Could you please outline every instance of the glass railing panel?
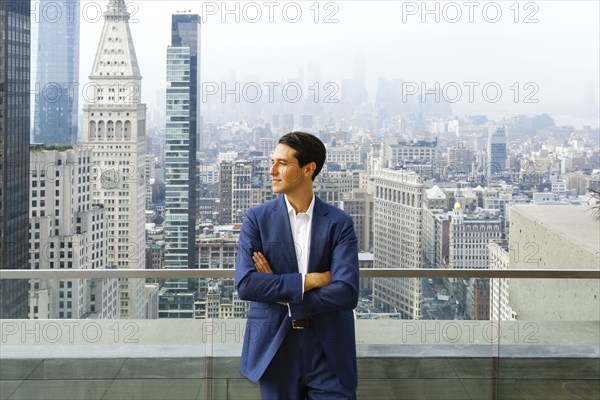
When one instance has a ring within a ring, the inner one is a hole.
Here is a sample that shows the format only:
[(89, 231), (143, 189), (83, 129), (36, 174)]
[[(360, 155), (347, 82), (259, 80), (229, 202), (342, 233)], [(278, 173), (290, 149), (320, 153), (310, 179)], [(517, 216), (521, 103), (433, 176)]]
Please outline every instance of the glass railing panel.
[[(458, 277), (440, 270), (438, 278), (427, 272), (416, 278), (368, 277), (373, 280), (414, 279), (420, 286), (416, 296), (421, 296), (422, 318), (406, 319), (396, 311), (377, 310), (372, 306), (376, 285), (370, 291), (364, 283), (356, 313), (356, 337), (358, 356), (360, 398), (426, 398), (567, 398), (594, 399), (599, 392), (600, 358), (600, 312), (585, 301), (600, 293), (600, 279), (506, 278)], [(44, 319), (0, 320), (0, 377), (2, 398), (66, 398), (81, 399), (104, 398), (178, 398), (235, 399), (258, 395), (258, 388), (240, 376), (238, 366), (246, 324), (241, 306), (229, 306), (227, 299), (214, 298), (212, 304), (193, 303), (194, 316), (204, 315), (197, 308), (212, 309), (216, 318), (172, 318), (136, 319), (102, 318), (102, 312), (78, 314), (82, 318), (57, 318), (51, 313)], [(48, 279), (48, 287), (38, 286), (38, 290), (45, 290), (51, 308), (60, 305), (61, 281), (64, 301), (82, 292), (92, 298), (85, 278), (71, 279)], [(93, 278), (97, 287), (119, 287), (119, 278)], [(465, 286), (464, 309), (458, 306), (460, 291), (450, 289), (456, 284)], [(468, 315), (481, 316), (487, 306), (487, 319), (468, 319)], [(241, 317), (231, 317), (235, 307)]]

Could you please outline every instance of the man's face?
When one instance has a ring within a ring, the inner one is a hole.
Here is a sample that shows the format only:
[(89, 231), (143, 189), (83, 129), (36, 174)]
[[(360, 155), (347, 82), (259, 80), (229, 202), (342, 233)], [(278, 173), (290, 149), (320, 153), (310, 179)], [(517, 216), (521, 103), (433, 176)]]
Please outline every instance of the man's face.
[(270, 174), (272, 178), (272, 185), (274, 193), (290, 194), (303, 185), (307, 178), (312, 179), (307, 175), (306, 168), (301, 168), (295, 155), (296, 151), (288, 145), (282, 144), (278, 144), (273, 153), (271, 163)]

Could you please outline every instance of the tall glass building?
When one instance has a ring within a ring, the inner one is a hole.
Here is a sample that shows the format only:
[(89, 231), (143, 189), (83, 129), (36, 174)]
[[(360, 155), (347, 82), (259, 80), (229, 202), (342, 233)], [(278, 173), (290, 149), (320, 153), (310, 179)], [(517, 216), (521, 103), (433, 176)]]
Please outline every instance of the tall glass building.
[(486, 176), (488, 180), (495, 174), (499, 174), (505, 171), (506, 167), (507, 154), (506, 147), (506, 136), (504, 127), (497, 127), (494, 131), (489, 133), (487, 147), (487, 153), (488, 161), (486, 165)]
[(172, 29), (171, 44), (167, 50), (167, 75), (166, 110), (167, 119), (165, 160), (166, 212), (165, 218), (167, 238), (165, 261), (165, 268), (196, 268), (195, 231), (197, 209), (196, 204), (196, 188), (197, 180), (196, 165), (199, 107), (198, 101), (199, 93), (199, 64), (200, 16), (192, 14), (177, 14), (172, 16)]
[[(29, 188), (30, 100), (30, 2), (19, 0), (1, 0), (0, 5), (0, 192), (0, 269), (29, 269), (29, 217), (28, 213), (29, 195)], [(0, 280), (0, 319), (21, 318), (28, 318), (28, 295), (29, 285), (27, 280)]]
[(78, 116), (80, 17), (79, 2), (58, 2), (51, 0), (42, 0), (38, 6), (40, 12), (37, 48), (37, 64), (35, 109), (34, 120), (34, 139), (35, 143), (54, 144), (75, 144), (78, 136)]

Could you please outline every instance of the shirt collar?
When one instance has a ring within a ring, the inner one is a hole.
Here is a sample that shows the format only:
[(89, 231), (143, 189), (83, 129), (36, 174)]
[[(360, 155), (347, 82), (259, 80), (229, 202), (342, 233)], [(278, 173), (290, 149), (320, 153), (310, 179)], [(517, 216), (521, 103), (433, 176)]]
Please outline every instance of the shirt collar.
[[(313, 215), (315, 201), (315, 197), (314, 193), (313, 193), (311, 202), (305, 214), (307, 214), (310, 219), (312, 219)], [(284, 198), (286, 203), (288, 214), (296, 215), (296, 211), (295, 210), (288, 200), (286, 195), (284, 193)]]

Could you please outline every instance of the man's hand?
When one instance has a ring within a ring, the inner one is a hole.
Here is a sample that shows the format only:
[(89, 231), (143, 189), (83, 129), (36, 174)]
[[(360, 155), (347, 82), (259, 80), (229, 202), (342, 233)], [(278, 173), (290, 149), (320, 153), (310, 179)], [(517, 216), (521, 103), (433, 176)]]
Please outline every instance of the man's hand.
[(257, 271), (260, 272), (265, 273), (272, 274), (273, 272), (268, 262), (264, 256), (261, 252), (254, 252), (252, 257)]
[[(254, 252), (252, 257), (256, 268), (258, 272), (266, 273), (269, 274), (273, 274), (273, 272), (268, 262), (264, 256), (261, 252)], [(277, 302), (277, 303), (282, 305), (287, 306), (287, 302)]]

